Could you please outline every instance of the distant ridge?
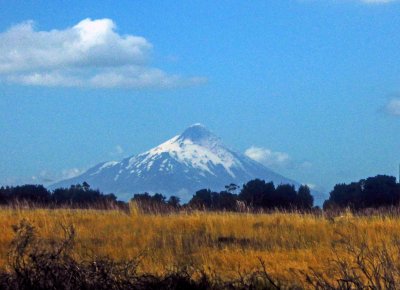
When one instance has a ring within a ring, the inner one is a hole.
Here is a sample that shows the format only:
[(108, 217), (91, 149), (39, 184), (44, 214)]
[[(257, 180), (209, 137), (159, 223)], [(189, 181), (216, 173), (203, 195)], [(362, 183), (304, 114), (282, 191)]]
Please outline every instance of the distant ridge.
[(179, 196), (184, 201), (188, 201), (196, 191), (203, 188), (221, 191), (226, 184), (234, 183), (240, 185), (252, 179), (259, 178), (268, 181), (273, 181), (275, 185), (286, 183), (298, 185), (295, 181), (286, 178), (242, 154), (232, 151), (223, 144), (222, 140), (201, 124), (197, 123), (189, 127), (181, 134), (143, 153), (126, 158), (118, 162), (114, 161), (101, 163), (91, 168), (79, 176), (55, 183), (49, 188), (65, 187), (86, 181), (94, 188), (98, 188), (102, 191), (108, 193), (115, 193), (120, 200), (129, 200), (134, 193), (145, 192), (153, 193), (158, 192), (167, 196), (174, 195)]

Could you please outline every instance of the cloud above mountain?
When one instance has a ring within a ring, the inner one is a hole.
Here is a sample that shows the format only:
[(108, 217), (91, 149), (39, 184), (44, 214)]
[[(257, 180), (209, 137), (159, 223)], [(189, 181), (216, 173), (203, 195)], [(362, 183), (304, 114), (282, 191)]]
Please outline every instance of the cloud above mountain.
[(274, 151), (270, 149), (261, 147), (252, 146), (245, 151), (245, 155), (250, 158), (268, 167), (275, 169), (283, 168), (300, 169), (306, 169), (311, 167), (312, 163), (308, 161), (299, 162), (292, 159), (289, 154), (284, 152)]
[(394, 98), (390, 100), (389, 101), (385, 106), (385, 110), (387, 114), (395, 116), (400, 117), (400, 98)]
[(273, 151), (269, 149), (265, 148), (258, 147), (252, 146), (245, 151), (245, 155), (254, 160), (260, 163), (269, 167), (283, 167), (289, 164), (291, 161), (289, 154), (283, 152)]
[(34, 22), (29, 21), (13, 26), (4, 32), (0, 33), (0, 81), (10, 83), (38, 86), (48, 86), (110, 88), (122, 87), (127, 88), (141, 88), (150, 87), (165, 88), (198, 84), (206, 80), (201, 77), (194, 77), (188, 78), (165, 72), (158, 68), (152, 66), (150, 62), (153, 46), (146, 38), (139, 36), (118, 34), (115, 23), (110, 19), (100, 19), (94, 20), (87, 18), (74, 25), (63, 30), (56, 30), (42, 31), (36, 30)]
[(46, 170), (42, 170), (39, 172), (30, 176), (20, 177), (10, 177), (0, 180), (0, 186), (13, 186), (25, 184), (42, 184), (46, 186), (57, 181), (72, 178), (77, 176), (83, 172), (83, 170), (78, 168), (67, 168), (57, 172)]

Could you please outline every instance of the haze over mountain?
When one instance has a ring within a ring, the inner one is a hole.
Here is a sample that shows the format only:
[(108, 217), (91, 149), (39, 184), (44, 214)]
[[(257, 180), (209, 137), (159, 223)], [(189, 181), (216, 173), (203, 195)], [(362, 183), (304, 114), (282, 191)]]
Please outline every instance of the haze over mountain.
[(65, 187), (86, 181), (94, 188), (98, 188), (102, 191), (115, 193), (120, 200), (127, 200), (132, 197), (134, 193), (147, 192), (153, 193), (158, 192), (168, 196), (173, 195), (179, 196), (183, 201), (188, 201), (196, 191), (203, 188), (221, 191), (226, 184), (234, 183), (240, 185), (252, 179), (259, 178), (268, 181), (273, 181), (275, 185), (286, 183), (298, 185), (295, 181), (286, 178), (242, 154), (234, 151), (225, 146), (220, 139), (201, 124), (194, 124), (188, 128), (180, 135), (174, 137), (158, 146), (138, 155), (131, 156), (120, 161), (113, 161), (101, 163), (91, 168), (79, 176), (53, 184), (50, 188)]

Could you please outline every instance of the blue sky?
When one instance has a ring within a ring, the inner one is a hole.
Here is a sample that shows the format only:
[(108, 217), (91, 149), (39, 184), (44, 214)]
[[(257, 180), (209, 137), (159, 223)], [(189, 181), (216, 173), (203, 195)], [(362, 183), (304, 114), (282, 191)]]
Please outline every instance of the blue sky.
[(323, 0), (283, 1), (124, 1), (0, 1), (0, 184), (41, 183), (73, 175), (101, 161), (117, 159), (142, 152), (179, 133), (193, 123), (201, 122), (218, 135), (231, 147), (255, 158), (286, 176), (311, 185), (324, 192), (329, 192), (336, 183), (347, 182), (378, 174), (397, 175), (400, 151), (400, 1)]

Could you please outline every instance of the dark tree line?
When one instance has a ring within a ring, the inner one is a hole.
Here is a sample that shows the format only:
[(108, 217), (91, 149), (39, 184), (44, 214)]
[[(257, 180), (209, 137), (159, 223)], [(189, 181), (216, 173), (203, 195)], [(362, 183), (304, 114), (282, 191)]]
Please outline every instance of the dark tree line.
[(88, 183), (85, 182), (82, 184), (73, 185), (69, 188), (59, 188), (52, 191), (47, 190), (43, 185), (26, 185), (11, 187), (0, 187), (0, 205), (15, 205), (23, 202), (37, 206), (56, 207), (62, 207), (66, 206), (71, 207), (107, 207), (111, 205), (122, 206), (121, 202), (117, 201), (117, 197), (113, 194), (104, 194), (97, 190), (91, 189)]
[[(151, 195), (148, 193), (141, 193), (135, 194), (131, 200), (136, 202), (144, 212), (163, 212), (179, 209), (183, 207), (212, 210), (226, 210), (233, 211), (238, 210), (238, 205), (242, 205), (248, 208), (255, 209), (282, 209), (291, 210), (295, 209), (308, 210), (312, 208), (313, 204), (313, 198), (307, 186), (300, 186), (297, 191), (293, 185), (282, 184), (275, 187), (272, 182), (267, 183), (263, 180), (255, 179), (243, 185), (241, 191), (236, 184), (227, 185), (223, 191), (219, 192), (212, 191), (209, 189), (202, 189), (196, 192), (187, 204), (181, 206), (179, 197), (173, 195), (167, 199), (164, 195), (158, 193)], [(127, 204), (118, 200), (114, 194), (104, 194), (97, 190), (91, 189), (89, 184), (85, 182), (82, 184), (73, 185), (69, 188), (60, 188), (50, 191), (41, 185), (27, 185), (11, 187), (0, 187), (0, 205), (15, 205), (22, 202), (26, 202), (29, 204), (50, 207), (99, 207), (103, 208), (112, 205), (127, 208)]]
[(396, 182), (396, 178), (391, 176), (383, 175), (376, 175), (378, 176), (372, 177), (348, 184), (337, 184), (331, 192), (329, 199), (324, 202), (324, 209), (339, 208), (348, 207), (352, 209), (357, 210), (368, 208), (376, 208), (383, 207), (398, 206), (400, 201), (400, 184)]
[(197, 191), (189, 202), (188, 205), (195, 208), (213, 210), (235, 210), (237, 206), (238, 195), (228, 192), (229, 191), (214, 192), (208, 189), (203, 189), (198, 191)]
[[(223, 191), (218, 192), (207, 189), (202, 189), (196, 192), (187, 204), (181, 206), (179, 197), (173, 196), (167, 198), (159, 193), (152, 195), (145, 193), (134, 194), (132, 199), (148, 211), (156, 211), (160, 212), (179, 209), (185, 207), (212, 210), (227, 210), (232, 211), (239, 210), (240, 205), (252, 209), (310, 210), (313, 206), (313, 198), (308, 187), (304, 184), (296, 189), (293, 185), (283, 184), (276, 186), (271, 182), (255, 179), (244, 184), (241, 188), (234, 184), (227, 185)], [(127, 208), (127, 204), (118, 200), (114, 194), (105, 194), (93, 189), (86, 182), (66, 188), (60, 188), (50, 191), (41, 185), (27, 185), (11, 187), (0, 187), (0, 205), (15, 205), (24, 201), (30, 204), (48, 207), (96, 207), (106, 208), (112, 206)], [(378, 175), (347, 184), (337, 184), (330, 193), (330, 198), (324, 202), (324, 209), (341, 208), (350, 208), (354, 210), (395, 206), (400, 206), (400, 184), (396, 182), (396, 178), (384, 175)]]
[(308, 187), (304, 185), (300, 186), (297, 191), (293, 185), (285, 184), (278, 185), (277, 187), (271, 182), (265, 182), (264, 180), (256, 179), (244, 184), (238, 195), (233, 192), (239, 189), (232, 184), (226, 187), (226, 191), (216, 192), (205, 189), (196, 192), (192, 199), (190, 200), (189, 205), (215, 210), (235, 210), (238, 206), (238, 202), (242, 202), (248, 207), (255, 209), (275, 209), (292, 210), (296, 209), (303, 210), (310, 210), (313, 206), (313, 198)]
[(314, 201), (313, 197), (308, 186), (302, 184), (296, 191), (294, 185), (286, 184), (281, 184), (276, 187), (272, 182), (265, 182), (264, 180), (256, 179), (244, 185), (239, 195), (239, 199), (244, 201), (251, 206), (270, 209), (274, 208), (285, 209), (311, 209)]
[[(293, 185), (282, 184), (275, 187), (272, 182), (267, 183), (259, 179), (255, 179), (244, 185), (240, 191), (238, 186), (234, 184), (227, 185), (224, 190), (220, 192), (216, 192), (209, 189), (202, 189), (196, 192), (188, 203), (184, 206), (190, 208), (213, 210), (224, 210), (233, 211), (240, 210), (240, 203), (248, 208), (257, 209), (310, 210), (313, 206), (313, 198), (307, 186), (300, 186), (297, 191)], [(162, 211), (168, 208), (177, 208), (181, 207), (179, 203), (179, 198), (172, 196), (167, 200), (162, 194), (157, 193), (152, 196), (147, 193), (142, 194), (135, 194), (132, 200), (138, 203), (144, 211), (150, 211), (155, 210)], [(239, 191), (237, 195), (236, 191)]]
[(146, 192), (144, 193), (134, 194), (134, 197), (130, 200), (137, 203), (137, 204), (143, 212), (168, 212), (180, 209), (181, 207), (180, 202), (180, 198), (176, 196), (172, 196), (168, 199), (163, 195), (159, 193), (155, 193), (154, 195), (150, 195), (150, 194)]

